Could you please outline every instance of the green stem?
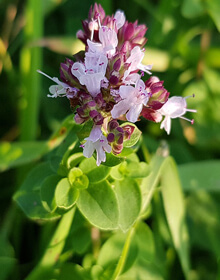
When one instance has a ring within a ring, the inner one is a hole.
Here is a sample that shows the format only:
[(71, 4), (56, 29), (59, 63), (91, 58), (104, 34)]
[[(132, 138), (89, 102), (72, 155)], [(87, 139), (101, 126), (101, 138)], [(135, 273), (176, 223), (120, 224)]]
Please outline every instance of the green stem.
[(128, 254), (132, 239), (133, 235), (135, 231), (135, 224), (129, 231), (127, 235), (127, 237), (123, 248), (121, 257), (120, 258), (116, 268), (112, 277), (111, 280), (117, 280), (121, 273), (124, 267)]
[(141, 147), (145, 161), (147, 162), (145, 163), (150, 163), (151, 159), (150, 153), (149, 152), (146, 146), (142, 140), (142, 142)]
[(58, 226), (56, 231), (49, 244), (40, 262), (39, 263), (29, 275), (24, 279), (27, 280), (51, 279), (50, 278), (52, 274), (53, 276), (54, 267), (59, 259), (60, 254), (61, 254), (65, 244), (72, 222), (75, 212), (75, 207), (68, 212), (64, 215), (63, 216)]
[(30, 141), (35, 139), (37, 135), (38, 123), (39, 101), (41, 89), (40, 83), (41, 79), (40, 75), (35, 71), (41, 67), (42, 61), (42, 49), (38, 47), (34, 46), (35, 41), (42, 37), (43, 33), (43, 20), (42, 1), (28, 0), (26, 11), (26, 23), (24, 31), (25, 35), (25, 45), (21, 51), (20, 64), (21, 75), (22, 91), (22, 97), (20, 100), (20, 126), (21, 132), (20, 139), (26, 141)]

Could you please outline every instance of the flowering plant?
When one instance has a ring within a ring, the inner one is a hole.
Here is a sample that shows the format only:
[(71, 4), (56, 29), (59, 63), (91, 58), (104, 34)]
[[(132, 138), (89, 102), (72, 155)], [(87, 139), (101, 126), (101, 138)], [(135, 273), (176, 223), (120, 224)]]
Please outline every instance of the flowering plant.
[[(74, 61), (68, 58), (60, 67), (60, 79), (51, 77), (39, 70), (37, 71), (56, 83), (49, 88), (49, 97), (67, 97), (75, 116), (68, 117), (45, 145), (50, 152), (45, 162), (38, 165), (32, 170), (20, 188), (14, 195), (14, 199), (29, 218), (38, 221), (44, 221), (61, 219), (51, 240), (41, 260), (28, 276), (26, 280), (43, 279), (70, 279), (71, 274), (76, 279), (110, 280), (137, 279), (162, 279), (166, 272), (160, 270), (160, 262), (157, 258), (156, 236), (154, 237), (151, 229), (144, 221), (148, 218), (151, 211), (150, 203), (160, 184), (167, 223), (174, 247), (179, 257), (183, 273), (188, 277), (190, 269), (188, 246), (188, 234), (185, 221), (185, 211), (180, 184), (174, 161), (165, 155), (162, 147), (149, 163), (140, 160), (136, 153), (141, 141), (141, 132), (134, 124), (142, 118), (158, 123), (169, 135), (171, 128), (171, 119), (184, 116), (187, 111), (196, 112), (187, 108), (186, 97), (171, 97), (158, 77), (150, 76), (144, 83), (143, 76), (150, 75), (152, 66), (143, 64), (146, 26), (127, 22), (123, 11), (117, 11), (113, 16), (106, 16), (101, 5), (95, 4), (89, 11), (88, 19), (83, 21), (83, 30), (78, 31), (77, 36), (85, 45), (85, 50), (74, 55)], [(146, 161), (147, 157), (143, 146), (143, 156)], [(81, 260), (76, 260), (79, 254)]]
[[(144, 55), (144, 51), (143, 47), (147, 41), (144, 36), (147, 30), (146, 25), (138, 25), (138, 22), (130, 23), (126, 20), (124, 13), (118, 10), (113, 16), (106, 16), (104, 11), (101, 5), (95, 4), (94, 8), (90, 8), (88, 19), (83, 21), (83, 30), (78, 31), (77, 36), (85, 45), (85, 50), (74, 56), (76, 63), (68, 58), (65, 63), (61, 63), (60, 72), (62, 82), (57, 78), (52, 78), (40, 71), (37, 71), (52, 80), (57, 84), (50, 87), (50, 97), (66, 96), (70, 101), (71, 107), (76, 113), (74, 119), (77, 124), (84, 124), (90, 121), (90, 128), (86, 127), (90, 135), (83, 140), (82, 146), (84, 157), (90, 158), (96, 150), (97, 158), (97, 166), (106, 161), (106, 154), (111, 152), (116, 155), (121, 153), (123, 149), (123, 143), (130, 139), (136, 128), (133, 124), (139, 120), (141, 116), (149, 120), (156, 122), (161, 122), (161, 126), (169, 135), (171, 128), (171, 118), (186, 118), (182, 116), (188, 111), (195, 112), (195, 110), (187, 109), (186, 98), (178, 97), (173, 97), (169, 98), (169, 92), (164, 88), (163, 83), (158, 77), (152, 76), (145, 82), (141, 78), (146, 74), (151, 74), (152, 65), (143, 65), (142, 62)], [(125, 125), (119, 125), (118, 120), (124, 120), (130, 122)]]

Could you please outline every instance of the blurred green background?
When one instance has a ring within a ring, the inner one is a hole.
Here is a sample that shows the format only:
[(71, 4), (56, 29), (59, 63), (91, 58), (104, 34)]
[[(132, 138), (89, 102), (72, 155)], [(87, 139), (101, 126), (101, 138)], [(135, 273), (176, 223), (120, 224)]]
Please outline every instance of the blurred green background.
[[(132, 0), (128, 1), (122, 0), (105, 0), (97, 2), (102, 4), (107, 14), (112, 14), (118, 9), (124, 10), (128, 22), (138, 19), (139, 23), (147, 25), (148, 30), (146, 35), (148, 39), (144, 63), (153, 65), (153, 74), (164, 80), (164, 87), (173, 95), (189, 96), (195, 93), (195, 98), (187, 99), (188, 107), (197, 110), (196, 114), (188, 114), (189, 118), (195, 118), (194, 125), (182, 120), (172, 120), (171, 136), (167, 136), (164, 131), (160, 130), (159, 125), (143, 120), (137, 124), (143, 132), (143, 140), (150, 153), (154, 153), (162, 140), (166, 140), (171, 154), (179, 165), (180, 176), (185, 194), (187, 209), (187, 217), (190, 235), (192, 268), (193, 279), (213, 280), (220, 276), (220, 202), (220, 97), (220, 0)], [(0, 0), (0, 138), (1, 142), (46, 140), (71, 111), (68, 100), (64, 98), (54, 99), (46, 98), (51, 81), (38, 74), (35, 70), (40, 69), (51, 76), (59, 77), (59, 64), (84, 47), (76, 38), (75, 34), (81, 27), (81, 20), (87, 18), (89, 7), (95, 1), (87, 0), (80, 1), (70, 0)], [(42, 232), (39, 226), (27, 220), (22, 213), (12, 202), (12, 196), (26, 175), (33, 163), (17, 168), (10, 164), (11, 158), (5, 156), (7, 148), (4, 142), (0, 147), (0, 212), (0, 265), (8, 266), (8, 272), (4, 275), (0, 273), (0, 279), (22, 279), (39, 254), (38, 241)]]

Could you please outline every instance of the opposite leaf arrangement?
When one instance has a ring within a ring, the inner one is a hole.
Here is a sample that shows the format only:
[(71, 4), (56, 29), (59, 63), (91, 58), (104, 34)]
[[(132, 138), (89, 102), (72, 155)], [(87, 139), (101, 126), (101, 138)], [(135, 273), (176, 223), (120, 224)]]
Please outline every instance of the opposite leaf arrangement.
[[(60, 71), (61, 81), (55, 77), (52, 78), (46, 74), (38, 70), (38, 72), (44, 75), (56, 83), (49, 88), (50, 93), (49, 97), (59, 97), (64, 96), (68, 98), (72, 108), (76, 113), (74, 119), (77, 124), (81, 124), (88, 123), (87, 130), (87, 135), (82, 142), (83, 153), (85, 157), (90, 158), (96, 150), (97, 158), (97, 166), (106, 161), (106, 154), (111, 152), (115, 155), (121, 154), (123, 147), (123, 143), (130, 139), (135, 129), (135, 125), (133, 125), (141, 116), (148, 120), (156, 122), (161, 122), (160, 128), (164, 128), (169, 135), (171, 128), (171, 119), (179, 117), (187, 120), (193, 123), (193, 120), (186, 119), (183, 115), (188, 111), (193, 112), (197, 110), (187, 109), (186, 98), (176, 96), (169, 98), (169, 92), (164, 88), (163, 83), (158, 77), (152, 76), (144, 82), (142, 78), (146, 73), (151, 74), (152, 65), (142, 65), (145, 50), (143, 48), (147, 40), (144, 36), (147, 30), (146, 25), (138, 25), (138, 22), (130, 23), (126, 20), (124, 13), (118, 10), (113, 16), (106, 16), (101, 4), (95, 4), (89, 11), (88, 19), (83, 21), (83, 30), (77, 31), (77, 36), (85, 45), (85, 50), (73, 56), (76, 62), (66, 58), (65, 63), (61, 63)], [(128, 121), (125, 125), (120, 125), (118, 120), (124, 121)]]

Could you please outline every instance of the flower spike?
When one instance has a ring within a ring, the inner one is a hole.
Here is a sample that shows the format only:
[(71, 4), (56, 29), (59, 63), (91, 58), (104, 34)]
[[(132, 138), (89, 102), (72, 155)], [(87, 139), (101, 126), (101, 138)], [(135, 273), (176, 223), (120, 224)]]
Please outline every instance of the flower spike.
[[(135, 131), (135, 122), (139, 121), (141, 116), (148, 120), (161, 123), (160, 128), (164, 128), (168, 135), (171, 130), (171, 120), (178, 117), (194, 123), (194, 121), (185, 117), (186, 112), (196, 112), (196, 110), (187, 108), (186, 97), (174, 96), (169, 99), (169, 93), (164, 87), (164, 82), (157, 77), (152, 75), (144, 82), (142, 79), (145, 74), (151, 75), (152, 65), (144, 65), (142, 62), (145, 55), (145, 50), (144, 46), (147, 41), (145, 34), (148, 28), (144, 25), (139, 25), (137, 20), (133, 23), (127, 21), (124, 12), (119, 10), (113, 15), (106, 15), (104, 10), (100, 4), (95, 3), (90, 9), (88, 14), (88, 18), (82, 22), (82, 30), (77, 31), (77, 36), (85, 45), (85, 50), (80, 52), (74, 56), (74, 61), (67, 58), (65, 62), (60, 64), (60, 80), (55, 77), (51, 77), (39, 70), (37, 71), (56, 83), (49, 88), (49, 97), (67, 97), (74, 113), (74, 120), (77, 124), (82, 125), (88, 122), (88, 131), (84, 132), (90, 136), (85, 138), (80, 146), (85, 157), (92, 157), (95, 152), (96, 156), (96, 163), (99, 167), (101, 163), (106, 161), (106, 153), (120, 154), (126, 141), (129, 141)], [(120, 126), (119, 120), (129, 122)]]

